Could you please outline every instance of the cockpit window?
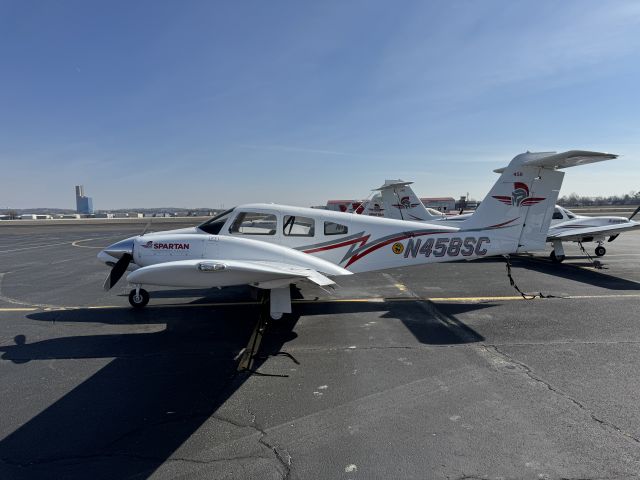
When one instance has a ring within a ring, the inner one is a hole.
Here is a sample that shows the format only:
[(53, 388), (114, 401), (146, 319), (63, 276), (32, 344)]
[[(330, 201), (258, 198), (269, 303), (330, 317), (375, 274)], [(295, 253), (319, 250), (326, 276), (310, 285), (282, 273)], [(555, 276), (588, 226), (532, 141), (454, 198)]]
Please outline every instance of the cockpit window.
[(236, 207), (225, 211), (213, 217), (197, 227), (204, 232), (214, 235), (218, 235), (222, 227), (231, 215), (235, 208)]
[(315, 233), (315, 223), (314, 219), (306, 217), (294, 216), (284, 215), (283, 232), (284, 236), (290, 236), (313, 237)]
[(560, 219), (560, 220), (564, 218), (562, 212), (562, 210), (558, 208), (555, 208), (552, 218), (553, 219)]
[(277, 220), (275, 215), (267, 213), (257, 212), (240, 212), (229, 229), (230, 234), (257, 235), (275, 235), (277, 226)]
[(568, 210), (564, 209), (564, 211), (566, 215), (569, 219), (573, 219), (577, 218), (575, 214), (574, 214)]

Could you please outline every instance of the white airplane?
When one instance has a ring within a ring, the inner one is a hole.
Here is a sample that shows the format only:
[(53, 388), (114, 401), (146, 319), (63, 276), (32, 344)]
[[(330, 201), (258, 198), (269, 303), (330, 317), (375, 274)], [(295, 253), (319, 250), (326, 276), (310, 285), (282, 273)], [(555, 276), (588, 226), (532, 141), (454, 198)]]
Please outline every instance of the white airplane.
[(552, 243), (554, 248), (550, 255), (551, 260), (557, 263), (562, 262), (565, 258), (562, 241), (585, 242), (595, 242), (599, 245), (595, 248), (595, 255), (602, 258), (606, 253), (606, 249), (603, 244), (607, 237), (609, 242), (614, 241), (622, 233), (640, 227), (640, 223), (633, 221), (633, 217), (640, 211), (640, 207), (634, 211), (630, 217), (610, 216), (592, 217), (576, 214), (556, 204), (547, 240)]
[[(554, 248), (549, 257), (555, 262), (561, 262), (565, 259), (563, 241), (586, 242), (594, 241), (598, 243), (595, 252), (597, 256), (603, 256), (607, 251), (602, 245), (607, 236), (611, 242), (622, 232), (640, 227), (640, 223), (631, 220), (638, 213), (637, 209), (629, 218), (617, 216), (589, 217), (577, 215), (561, 207), (556, 204), (547, 238)], [(448, 215), (436, 210), (425, 207), (409, 185), (413, 183), (400, 180), (387, 180), (384, 185), (377, 189), (380, 193), (380, 209), (386, 218), (391, 218), (425, 222), (450, 226), (459, 226), (474, 214)], [(534, 165), (539, 162), (561, 168), (597, 161), (613, 159), (618, 155), (583, 151), (570, 151), (558, 154), (551, 152), (522, 154), (527, 164)], [(516, 182), (514, 192), (526, 205), (539, 200), (530, 194), (528, 185), (522, 182)], [(512, 198), (508, 196), (495, 196), (497, 200), (508, 204), (512, 202)], [(362, 206), (366, 215), (369, 210), (369, 203)], [(495, 173), (503, 173), (505, 169), (496, 169)]]
[[(147, 285), (182, 287), (215, 287), (250, 285), (269, 292), (271, 317), (276, 319), (291, 311), (290, 284), (307, 281), (323, 287), (335, 285), (332, 277), (399, 267), (486, 257), (544, 248), (554, 206), (564, 174), (555, 170), (556, 164), (541, 162), (531, 165), (525, 155), (513, 159), (472, 217), (454, 227), (440, 223), (426, 224), (316, 209), (269, 204), (250, 204), (231, 209), (196, 227), (135, 236), (111, 245), (98, 254), (98, 259), (113, 267), (105, 282), (105, 289), (111, 289), (128, 269), (127, 281), (135, 286), (128, 296), (133, 307), (143, 307), (149, 302), (149, 294), (141, 287)], [(530, 195), (521, 196), (519, 185), (526, 185)], [(510, 198), (512, 202), (503, 202), (500, 198)]]

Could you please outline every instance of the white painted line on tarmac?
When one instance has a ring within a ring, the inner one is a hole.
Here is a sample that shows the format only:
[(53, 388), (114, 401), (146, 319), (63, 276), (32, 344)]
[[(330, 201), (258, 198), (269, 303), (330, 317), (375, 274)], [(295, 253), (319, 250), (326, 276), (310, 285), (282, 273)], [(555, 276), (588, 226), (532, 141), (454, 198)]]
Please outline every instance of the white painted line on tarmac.
[(66, 245), (70, 245), (81, 248), (105, 248), (103, 247), (92, 247), (86, 246), (76, 245), (76, 243), (85, 242), (95, 240), (99, 240), (117, 237), (121, 237), (123, 235), (111, 235), (109, 236), (99, 237), (70, 241), (55, 243), (50, 243), (34, 245), (18, 248), (0, 251), (0, 254), (5, 253), (11, 253), (29, 250), (38, 249), (48, 248), (58, 246)]

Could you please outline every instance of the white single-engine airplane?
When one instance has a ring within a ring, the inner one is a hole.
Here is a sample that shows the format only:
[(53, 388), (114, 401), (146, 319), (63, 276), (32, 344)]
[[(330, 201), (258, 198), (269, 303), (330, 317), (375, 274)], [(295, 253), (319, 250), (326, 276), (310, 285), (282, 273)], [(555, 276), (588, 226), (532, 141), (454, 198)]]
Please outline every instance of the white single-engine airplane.
[[(399, 267), (486, 257), (544, 248), (553, 210), (564, 174), (556, 170), (557, 163), (527, 162), (528, 157), (518, 156), (512, 160), (473, 216), (454, 227), (436, 223), (430, 224), (403, 221), (315, 209), (268, 204), (249, 204), (231, 209), (196, 227), (135, 236), (111, 245), (98, 254), (98, 258), (113, 267), (104, 284), (107, 290), (113, 287), (128, 269), (127, 281), (135, 286), (128, 296), (133, 307), (143, 307), (149, 302), (149, 295), (141, 286), (148, 285), (183, 287), (216, 287), (248, 285), (269, 291), (271, 317), (278, 318), (291, 311), (290, 284), (307, 281), (323, 287), (333, 285), (332, 277)], [(604, 159), (600, 156), (573, 163), (587, 163)], [(527, 195), (522, 195), (520, 185), (527, 185)]]
[(609, 243), (613, 241), (622, 233), (640, 227), (640, 223), (633, 221), (634, 216), (640, 211), (640, 206), (628, 217), (610, 216), (591, 217), (576, 214), (562, 207), (556, 205), (548, 235), (548, 241), (552, 243), (554, 248), (550, 255), (551, 260), (557, 263), (562, 262), (565, 258), (562, 242), (567, 241), (580, 242), (595, 242), (599, 245), (595, 248), (595, 255), (599, 257), (606, 255), (606, 250), (603, 244), (607, 236)]
[[(635, 211), (629, 218), (617, 216), (590, 217), (577, 215), (561, 207), (556, 205), (552, 218), (547, 239), (554, 247), (550, 255), (551, 261), (562, 262), (565, 257), (562, 241), (587, 242), (594, 241), (599, 244), (594, 251), (597, 256), (604, 256), (607, 250), (601, 245), (608, 236), (611, 243), (622, 232), (640, 227), (640, 223), (632, 220), (640, 208)], [(371, 203), (378, 205), (375, 209), (381, 211), (386, 218), (391, 218), (426, 222), (440, 225), (459, 226), (474, 214), (448, 215), (425, 207), (409, 185), (413, 183), (400, 180), (388, 180), (375, 191), (381, 192), (373, 197), (377, 201), (368, 203), (362, 206), (365, 215), (373, 209), (369, 207)], [(587, 163), (582, 160), (597, 161), (613, 159), (618, 155), (583, 151), (571, 151), (558, 154), (551, 152), (522, 154), (525, 163), (533, 165), (542, 161), (559, 169)], [(522, 198), (525, 205), (538, 201), (530, 194), (528, 185), (523, 182), (515, 182), (514, 194)], [(513, 200), (508, 196), (495, 196), (494, 199), (508, 204)], [(505, 169), (496, 169), (495, 173), (503, 173)]]

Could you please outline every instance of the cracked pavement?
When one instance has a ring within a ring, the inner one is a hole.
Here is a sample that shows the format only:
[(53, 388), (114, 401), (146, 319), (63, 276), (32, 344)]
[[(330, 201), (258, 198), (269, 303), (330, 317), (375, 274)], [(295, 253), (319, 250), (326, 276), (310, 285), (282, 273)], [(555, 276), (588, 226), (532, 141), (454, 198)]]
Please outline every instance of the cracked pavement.
[[(640, 349), (640, 325), (636, 316), (640, 290), (640, 257), (632, 253), (640, 232), (621, 237), (608, 248), (607, 270), (595, 272), (577, 256), (559, 267), (537, 258), (513, 260), (513, 274), (522, 290), (575, 298), (553, 298), (529, 301), (481, 298), (514, 296), (501, 261), (486, 261), (396, 270), (344, 279), (332, 298), (316, 288), (302, 288), (302, 297), (320, 301), (295, 304), (296, 318), (269, 324), (254, 375), (236, 371), (236, 356), (246, 344), (256, 319), (256, 305), (214, 306), (217, 302), (251, 300), (247, 289), (212, 290), (153, 290), (150, 309), (132, 313), (126, 306), (125, 287), (106, 295), (100, 287), (106, 273), (93, 257), (106, 236), (127, 237), (137, 226), (107, 226), (99, 227), (33, 227), (34, 239), (24, 227), (1, 230), (0, 252), (24, 241), (25, 248), (0, 257), (0, 479), (65, 478), (377, 479), (402, 478), (483, 479), (627, 479), (640, 477)], [(330, 302), (326, 300), (376, 298), (370, 302)], [(55, 235), (55, 247), (33, 248)], [(70, 242), (95, 237), (76, 249)], [(472, 301), (448, 300), (444, 297), (480, 298)], [(47, 310), (48, 305), (81, 308)]]

